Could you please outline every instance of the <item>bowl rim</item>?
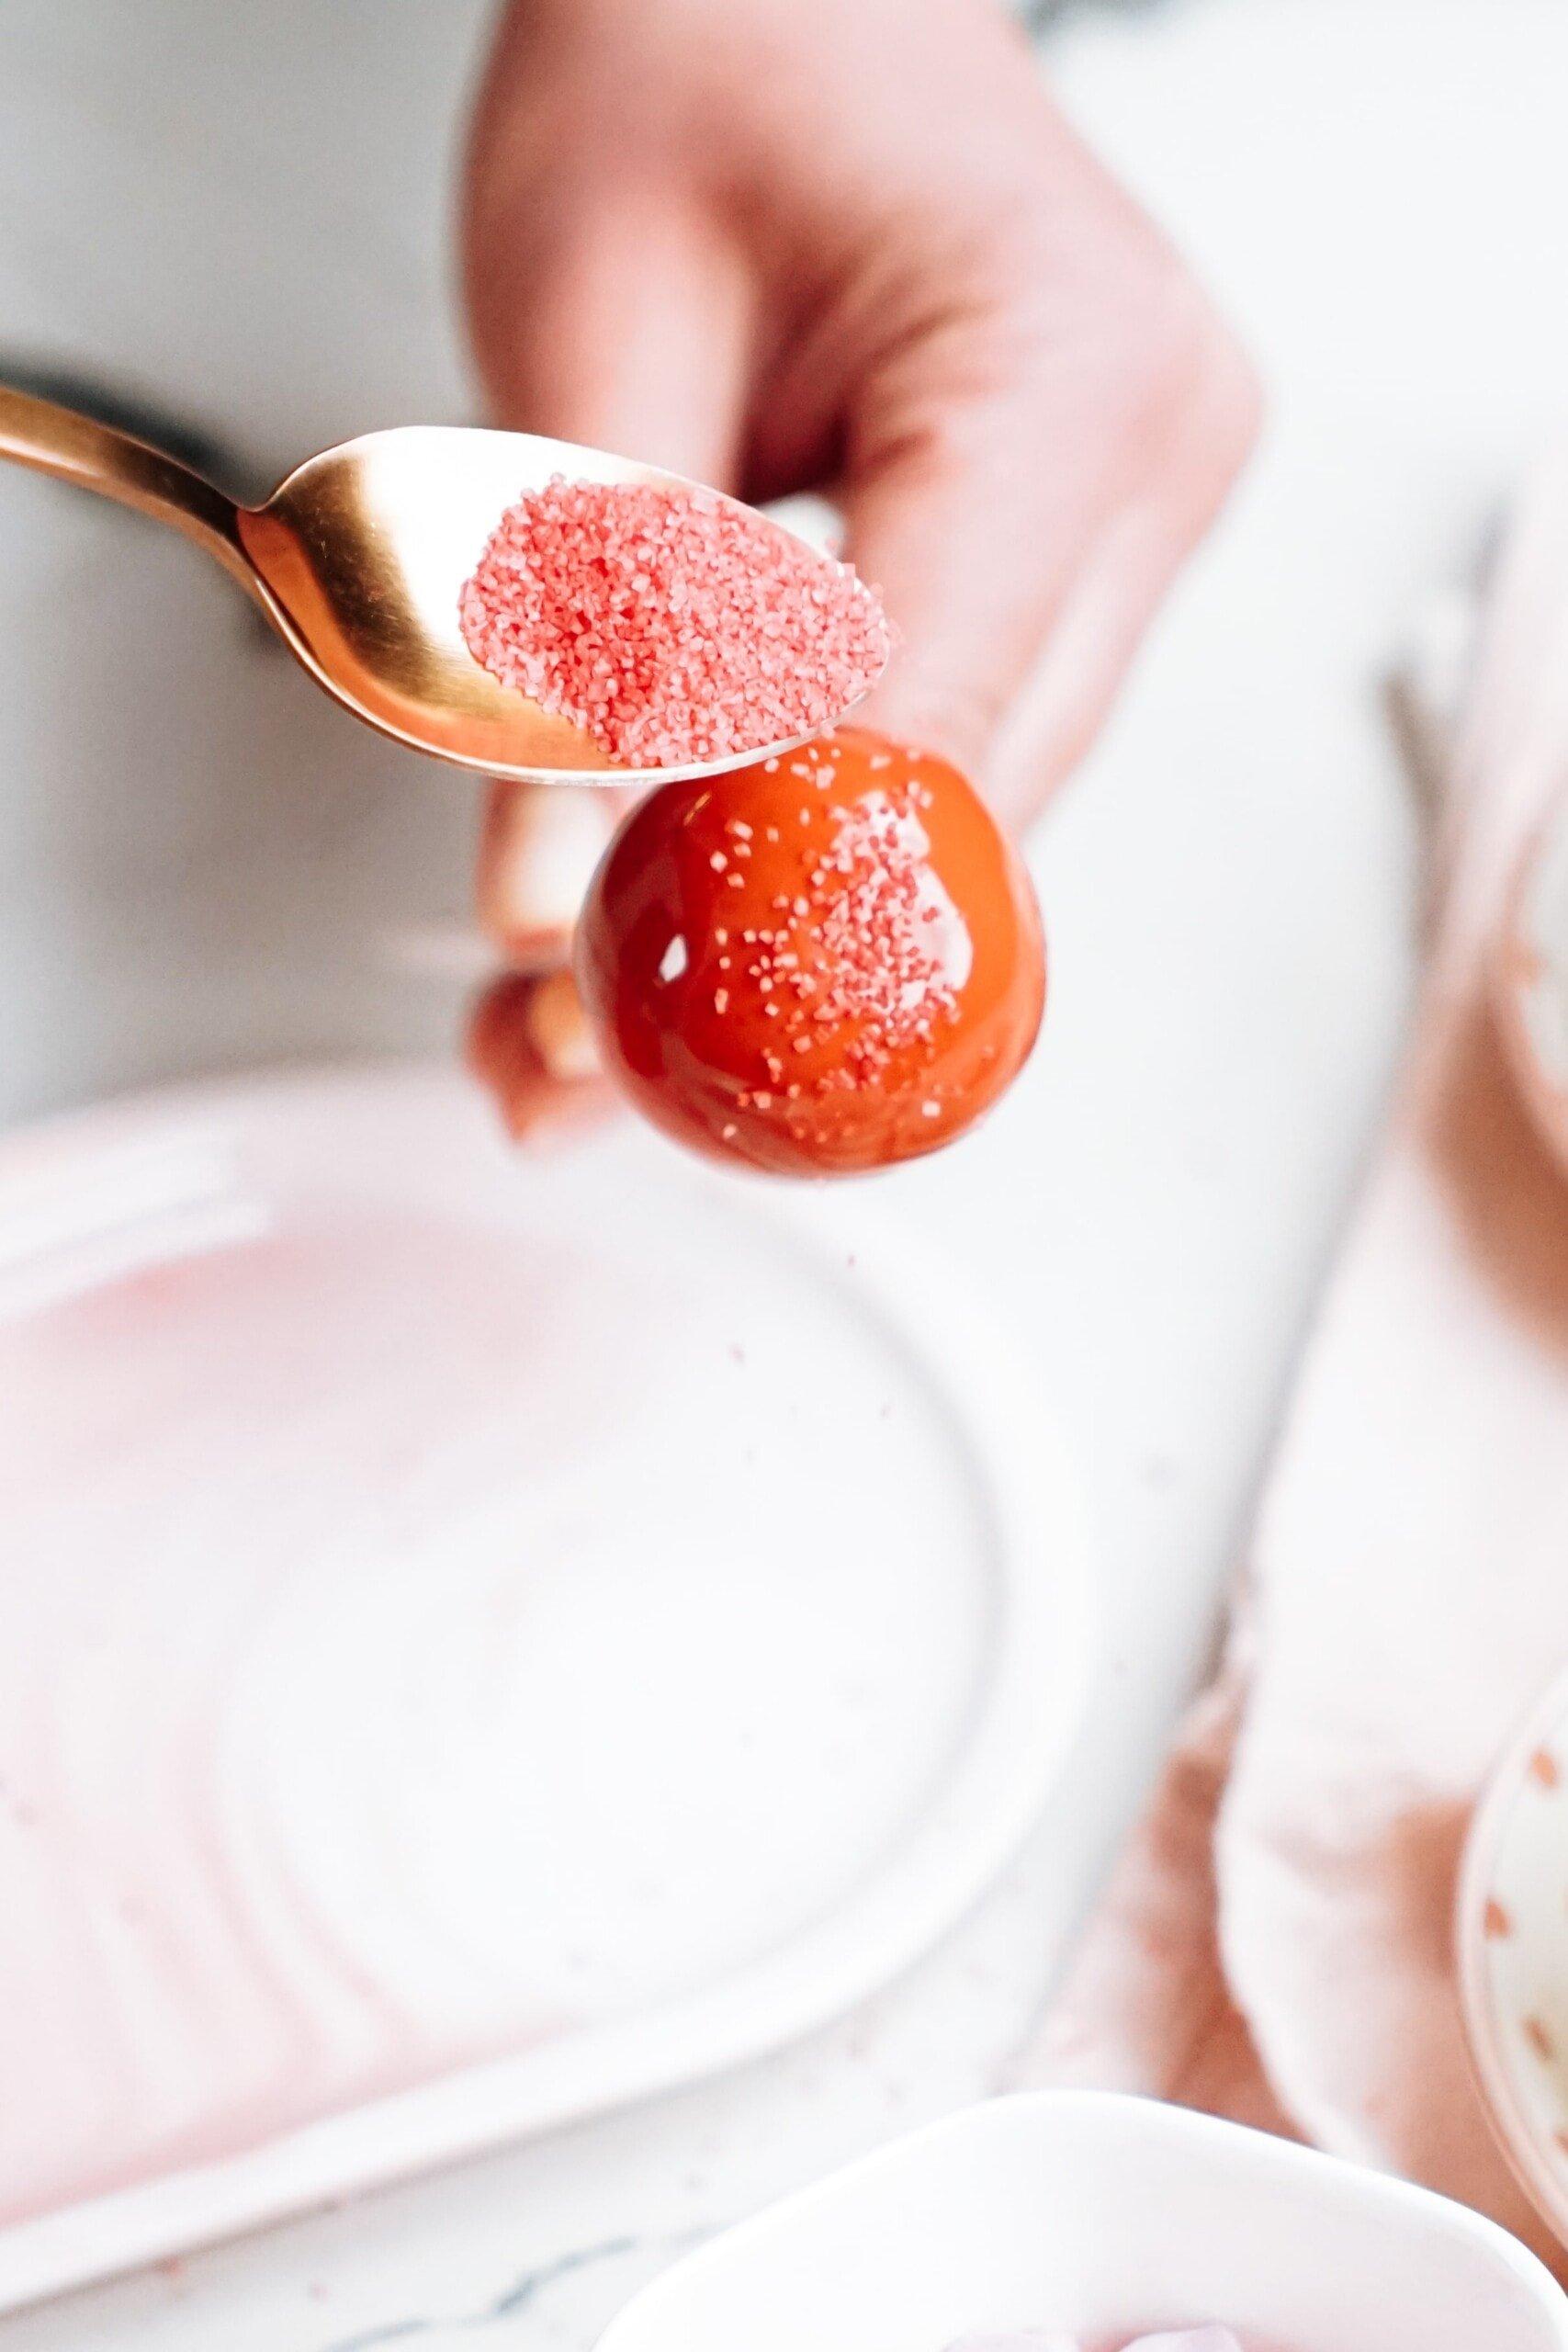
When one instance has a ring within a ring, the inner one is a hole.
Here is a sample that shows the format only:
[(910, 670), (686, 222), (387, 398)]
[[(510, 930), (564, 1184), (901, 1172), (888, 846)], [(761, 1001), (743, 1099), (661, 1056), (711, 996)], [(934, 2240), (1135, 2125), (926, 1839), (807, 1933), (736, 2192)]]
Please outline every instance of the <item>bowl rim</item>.
[(1047, 2088), (1004, 2094), (967, 2104), (891, 2140), (732, 2224), (677, 2260), (632, 2297), (599, 2335), (592, 2352), (632, 2352), (647, 2322), (660, 2323), (664, 2302), (677, 2301), (689, 2278), (745, 2253), (780, 2228), (855, 2189), (862, 2180), (893, 2170), (932, 2145), (1030, 2114), (1056, 2126), (1119, 2124), (1126, 2130), (1156, 2133), (1250, 2170), (1251, 2177), (1289, 2188), (1311, 2181), (1330, 2185), (1344, 2198), (1426, 2223), (1429, 2231), (1468, 2241), (1509, 2274), (1568, 2352), (1568, 2296), (1536, 2254), (1491, 2218), (1425, 2186), (1239, 2122), (1134, 2092), (1071, 2088)]
[(1484, 1914), (1503, 1838), (1514, 1815), (1528, 1758), (1568, 1713), (1568, 1669), (1559, 1669), (1521, 1716), (1493, 1766), (1473, 1812), (1462, 1849), (1453, 1914), (1453, 1951), (1466, 2051), (1473, 2081), (1494, 2135), (1518, 2184), (1555, 2236), (1568, 2245), (1568, 2192), (1547, 2158), (1506, 2055), (1488, 1969)]

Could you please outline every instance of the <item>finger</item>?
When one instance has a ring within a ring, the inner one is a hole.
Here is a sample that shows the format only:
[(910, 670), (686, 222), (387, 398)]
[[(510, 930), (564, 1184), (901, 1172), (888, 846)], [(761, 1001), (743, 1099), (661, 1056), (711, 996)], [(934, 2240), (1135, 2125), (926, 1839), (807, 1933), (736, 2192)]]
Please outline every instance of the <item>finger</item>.
[[(566, 204), (558, 188), (541, 220), (532, 181), (511, 187), (491, 170), (471, 193), (466, 250), (475, 345), (495, 412), (505, 424), (634, 457), (726, 488), (739, 467), (750, 308), (742, 271), (728, 241), (695, 209), (659, 195)], [(479, 919), (514, 967), (538, 970), (565, 961), (577, 910), (626, 799), (605, 787), (540, 786), (492, 786), (478, 859)]]
[[(1193, 516), (1174, 563), (1216, 505), (1251, 437), (1253, 409), (1244, 373), (1201, 300), (1183, 289), (1157, 334), (1144, 326), (1131, 349), (1116, 305), (1111, 325), (1090, 324), (1076, 345), (1047, 337), (1002, 390), (965, 391), (964, 377), (986, 383), (1007, 372), (984, 327), (949, 330), (959, 347), (927, 360), (925, 383), (900, 429), (886, 429), (906, 406), (897, 387), (879, 436), (889, 448), (848, 486), (851, 554), (864, 575), (879, 585), (900, 641), (894, 663), (866, 714), (873, 725), (946, 753), (984, 781), (1009, 709), (1096, 558), (1102, 540), (1149, 497), (1148, 485), (1179, 444), (1188, 449), (1188, 420), (1197, 412), (1209, 421), (1210, 444), (1192, 481), (1179, 493)], [(1210, 401), (1211, 378), (1217, 369), (1228, 388), (1217, 410)]]
[(518, 1140), (534, 1137), (546, 1130), (593, 1123), (614, 1107), (614, 1092), (602, 1071), (592, 1035), (570, 974), (563, 971), (543, 978), (507, 974), (481, 995), (471, 1013), (468, 1044), (468, 1066), (494, 1097), (510, 1134)]
[(496, 780), (491, 786), (480, 836), (476, 887), (477, 913), (482, 928), (514, 970), (547, 972), (569, 959), (572, 930), (592, 877), (626, 805), (626, 796), (608, 786), (517, 784)]
[(1146, 480), (1137, 495), (1104, 523), (1085, 554), (1034, 663), (998, 729), (987, 760), (987, 787), (998, 813), (1015, 830), (1025, 826), (1082, 757), (1094, 739), (1176, 574), (1221, 507), (1257, 428), (1258, 386), (1243, 356), (1233, 347), (1211, 367), (1202, 390), (1178, 422), (1173, 441), (1155, 453)]
[(619, 187), (609, 197), (586, 192), (576, 204), (557, 189), (543, 221), (534, 217), (532, 184), (511, 201), (502, 185), (476, 194), (468, 239), (468, 300), (477, 356), (495, 413), (505, 425), (615, 451), (724, 489), (738, 476), (743, 432), (750, 306), (749, 277), (738, 248), (716, 220), (686, 199), (654, 189)]

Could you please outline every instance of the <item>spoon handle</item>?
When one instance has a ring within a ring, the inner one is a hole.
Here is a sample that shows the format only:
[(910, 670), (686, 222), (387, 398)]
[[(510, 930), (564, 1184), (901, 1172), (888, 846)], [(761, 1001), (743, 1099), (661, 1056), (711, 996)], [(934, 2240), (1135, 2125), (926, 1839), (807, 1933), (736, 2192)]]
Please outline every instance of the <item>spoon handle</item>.
[(126, 434), (67, 408), (14, 389), (0, 385), (0, 459), (37, 470), (85, 488), (166, 524), (215, 557), (253, 595), (258, 593), (253, 570), (239, 539), (236, 505), (212, 484), (171, 457)]

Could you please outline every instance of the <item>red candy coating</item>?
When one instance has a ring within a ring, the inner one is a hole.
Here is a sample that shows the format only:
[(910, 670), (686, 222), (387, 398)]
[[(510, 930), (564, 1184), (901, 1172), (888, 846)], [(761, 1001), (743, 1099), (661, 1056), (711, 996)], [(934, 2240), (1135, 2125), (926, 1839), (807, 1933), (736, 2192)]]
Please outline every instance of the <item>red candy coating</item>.
[(998, 1100), (1031, 1050), (1043, 1009), (1044, 961), (1038, 910), (1021, 862), (975, 790), (953, 767), (859, 729), (840, 729), (802, 750), (709, 778), (666, 785), (637, 805), (616, 836), (596, 873), (578, 930), (577, 980), (610, 1074), (648, 1117), (679, 1140), (716, 1156), (781, 1173), (816, 1175), (865, 1171), (933, 1150), (963, 1133)]

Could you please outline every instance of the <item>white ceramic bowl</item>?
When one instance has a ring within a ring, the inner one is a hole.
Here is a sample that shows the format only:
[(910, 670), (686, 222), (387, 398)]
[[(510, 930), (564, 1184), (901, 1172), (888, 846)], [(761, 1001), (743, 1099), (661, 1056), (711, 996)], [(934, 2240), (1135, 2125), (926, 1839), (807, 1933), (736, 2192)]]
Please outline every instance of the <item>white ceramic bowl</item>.
[(1045, 2092), (991, 2101), (908, 2137), (730, 2231), (664, 2274), (626, 2306), (602, 2338), (597, 2352), (937, 2352), (966, 2331), (1060, 2327), (1099, 2348), (1143, 2329), (1223, 2319), (1257, 2352), (1563, 2352), (1568, 2346), (1568, 2300), (1532, 2256), (1495, 2225), (1425, 2190), (1213, 2119), (1124, 2096)]
[(1456, 1950), (1461, 2000), (1471, 2054), (1483, 2101), (1516, 2176), (1558, 2236), (1568, 2245), (1568, 1677), (1562, 1677), (1530, 1711), (1501, 1758), (1472, 1823), (1456, 1904)]

